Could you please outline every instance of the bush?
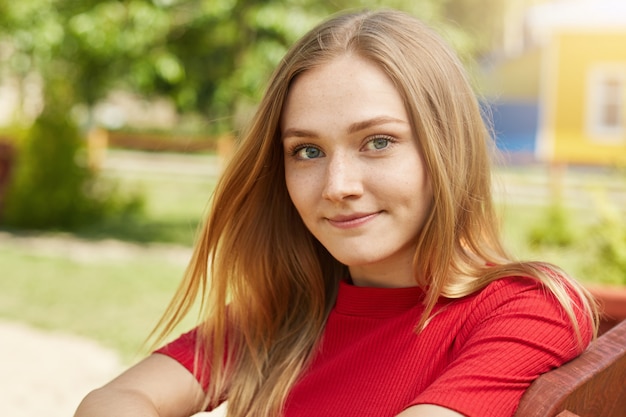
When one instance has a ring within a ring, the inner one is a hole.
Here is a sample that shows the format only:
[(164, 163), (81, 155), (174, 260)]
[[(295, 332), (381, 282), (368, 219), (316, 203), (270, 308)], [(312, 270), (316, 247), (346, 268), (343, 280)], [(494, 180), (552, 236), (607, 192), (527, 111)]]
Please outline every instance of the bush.
[(528, 243), (533, 248), (546, 247), (569, 247), (575, 242), (576, 238), (572, 224), (567, 212), (563, 206), (557, 202), (547, 207), (545, 215), (534, 228), (531, 229), (528, 236)]
[(585, 273), (596, 281), (621, 285), (626, 285), (626, 227), (623, 222), (619, 210), (609, 207), (605, 207), (599, 221), (589, 229), (585, 243), (588, 249), (592, 255), (591, 260), (585, 267)]
[(626, 226), (622, 220), (622, 212), (608, 202), (604, 202), (598, 211), (600, 217), (589, 223), (575, 221), (562, 205), (554, 205), (546, 207), (544, 216), (530, 232), (527, 237), (527, 243), (535, 250), (555, 249), (564, 256), (574, 256), (578, 258), (577, 263), (580, 268), (579, 274), (588, 282), (604, 284), (626, 285)]
[(17, 142), (16, 165), (4, 201), (2, 222), (5, 226), (24, 229), (72, 229), (101, 220), (105, 217), (117, 212), (129, 213), (140, 209), (141, 201), (137, 198), (125, 202), (116, 192), (113, 186), (97, 179), (95, 174), (85, 165), (85, 145), (77, 127), (67, 116), (63, 116), (56, 112), (44, 111), (25, 134)]

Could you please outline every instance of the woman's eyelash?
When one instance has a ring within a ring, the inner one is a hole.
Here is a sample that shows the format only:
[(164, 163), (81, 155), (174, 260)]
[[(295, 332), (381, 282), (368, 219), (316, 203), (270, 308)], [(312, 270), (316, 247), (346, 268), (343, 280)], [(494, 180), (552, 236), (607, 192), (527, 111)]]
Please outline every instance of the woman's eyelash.
[(394, 141), (395, 139), (394, 137), (384, 134), (378, 134), (380, 135), (375, 135), (368, 138), (371, 142), (371, 140), (380, 139), (385, 139), (390, 141)]

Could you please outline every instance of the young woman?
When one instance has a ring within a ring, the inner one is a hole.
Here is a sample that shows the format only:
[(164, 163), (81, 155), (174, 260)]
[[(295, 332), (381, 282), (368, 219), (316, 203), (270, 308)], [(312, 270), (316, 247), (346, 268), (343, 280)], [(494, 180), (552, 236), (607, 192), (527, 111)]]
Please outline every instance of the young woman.
[(228, 400), (228, 416), (376, 416), (429, 417), (444, 416), (512, 416), (523, 392), (537, 376), (579, 355), (594, 335), (594, 304), (582, 288), (555, 267), (542, 263), (516, 262), (503, 250), (492, 205), (489, 162), (490, 140), (476, 100), (459, 61), (438, 36), (420, 22), (398, 11), (380, 11), (339, 15), (318, 26), (293, 46), (276, 70), (253, 121), (216, 190), (211, 209), (185, 277), (161, 324), (163, 338), (200, 298), (204, 318), (197, 328), (162, 348), (84, 400), (75, 416), (186, 416)]

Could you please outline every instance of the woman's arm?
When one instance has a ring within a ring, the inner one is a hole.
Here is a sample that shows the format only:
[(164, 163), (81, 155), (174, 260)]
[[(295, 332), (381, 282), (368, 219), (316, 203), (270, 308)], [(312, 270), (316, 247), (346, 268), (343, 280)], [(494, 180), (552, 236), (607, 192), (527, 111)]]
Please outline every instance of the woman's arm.
[(396, 416), (397, 417), (464, 417), (463, 415), (447, 408), (435, 405), (425, 404), (421, 404), (419, 405), (411, 406)]
[(167, 356), (159, 354), (152, 354), (101, 388), (94, 390), (85, 397), (73, 417), (187, 417), (201, 411), (204, 398), (204, 394), (200, 385), (191, 373), (175, 360)]

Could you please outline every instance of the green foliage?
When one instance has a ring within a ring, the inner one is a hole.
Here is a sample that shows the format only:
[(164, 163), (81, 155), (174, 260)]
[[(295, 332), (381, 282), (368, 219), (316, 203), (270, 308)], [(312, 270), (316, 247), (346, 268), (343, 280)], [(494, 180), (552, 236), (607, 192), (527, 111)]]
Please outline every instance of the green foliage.
[(6, 226), (19, 228), (46, 229), (52, 228), (71, 229), (100, 220), (116, 212), (129, 214), (141, 208), (141, 201), (138, 197), (126, 202), (101, 181), (97, 181), (93, 173), (81, 158), (84, 153), (84, 145), (76, 127), (69, 119), (58, 112), (44, 111), (18, 143), (15, 170), (4, 203), (2, 222)]
[(476, 56), (488, 49), (500, 22), (504, 2), (493, 0), (337, 0), (330, 2), (307, 0), (117, 0), (0, 0), (0, 43), (7, 46), (0, 69), (22, 80), (30, 74), (39, 74), (46, 85), (51, 81), (66, 83), (64, 99), (74, 104), (86, 104), (89, 109), (111, 91), (120, 88), (137, 92), (148, 98), (155, 96), (169, 97), (181, 113), (201, 113), (210, 123), (211, 134), (236, 129), (236, 113), (257, 102), (270, 74), (291, 43), (323, 18), (339, 10), (350, 9), (391, 7), (407, 11), (438, 27), (465, 56)]
[(593, 279), (603, 282), (622, 285), (626, 285), (626, 226), (622, 220), (623, 214), (611, 207), (604, 207), (599, 221), (590, 227), (585, 239), (584, 244), (588, 251), (592, 254), (591, 259), (585, 267), (585, 273)]
[(622, 220), (622, 215), (616, 208), (606, 204), (600, 211), (600, 216), (596, 219), (587, 224), (574, 220), (562, 205), (555, 204), (546, 208), (542, 218), (529, 232), (527, 236), (527, 243), (534, 251), (542, 251), (561, 250), (569, 256), (575, 256), (580, 269), (581, 279), (590, 282), (626, 285), (626, 226)]
[[(6, 208), (4, 222), (25, 227), (73, 227), (103, 216), (110, 206), (120, 205), (80, 162), (82, 144), (73, 124), (66, 116), (79, 104), (88, 109), (87, 125), (93, 124), (90, 110), (112, 90), (121, 89), (138, 93), (148, 99), (158, 96), (170, 98), (181, 114), (200, 114), (209, 122), (206, 135), (237, 131), (261, 95), (271, 72), (291, 43), (326, 16), (343, 9), (391, 7), (407, 11), (440, 28), (457, 47), (473, 56), (480, 50), (465, 33), (464, 25), (483, 39), (493, 32), (492, 20), (500, 14), (499, 0), (335, 0), (329, 3), (310, 0), (31, 0), (0, 0), (0, 74), (14, 77), (24, 97), (32, 84), (27, 79), (42, 80), (44, 113), (29, 131), (18, 152), (19, 166)], [(486, 9), (494, 11), (489, 20), (482, 13)], [(24, 114), (16, 114), (18, 124), (26, 119)]]
[(546, 208), (544, 216), (530, 230), (528, 234), (528, 242), (530, 246), (534, 248), (543, 247), (567, 247), (572, 245), (576, 239), (572, 223), (566, 209), (560, 203), (554, 203)]

